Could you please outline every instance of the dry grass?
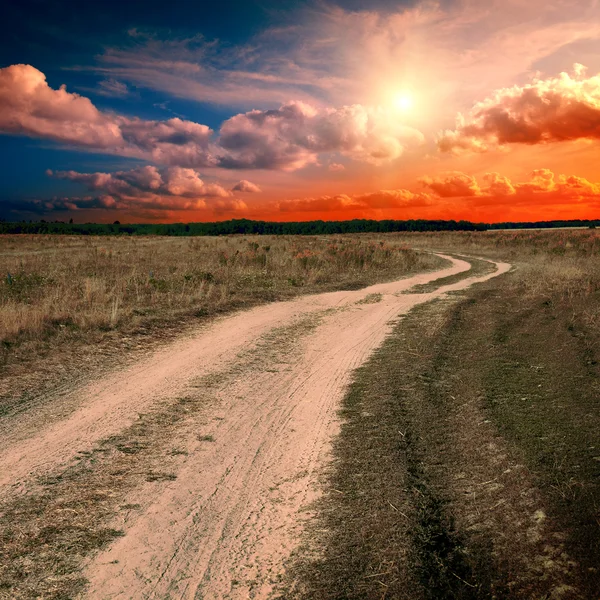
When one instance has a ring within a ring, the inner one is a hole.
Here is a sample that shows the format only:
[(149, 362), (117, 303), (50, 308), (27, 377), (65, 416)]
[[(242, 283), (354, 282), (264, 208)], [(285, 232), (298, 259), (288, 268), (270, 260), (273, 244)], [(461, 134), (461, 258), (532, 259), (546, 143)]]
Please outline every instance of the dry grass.
[(17, 415), (48, 401), (54, 390), (140, 356), (144, 352), (218, 314), (266, 302), (337, 289), (356, 289), (373, 283), (399, 278), (414, 272), (438, 267), (442, 262), (434, 256), (409, 249), (400, 239), (383, 239), (373, 235), (318, 237), (288, 236), (247, 236), (178, 238), (164, 237), (21, 236), (0, 236), (0, 415)]
[(464, 252), (475, 256), (492, 252), (496, 256), (502, 256), (516, 258), (541, 254), (560, 256), (586, 256), (590, 254), (600, 254), (600, 230), (584, 229), (548, 229), (544, 230), (524, 230), (518, 231), (512, 230), (477, 232), (457, 232), (392, 234), (416, 247), (443, 248)]
[(433, 257), (416, 253), (397, 240), (381, 241), (371, 236), (326, 238), (304, 237), (287, 237), (153, 238), (118, 237), (98, 238), (51, 236), (1, 236), (0, 241), (0, 271), (3, 275), (0, 285), (0, 340), (6, 345), (26, 339), (36, 339), (65, 328), (86, 331), (127, 327), (154, 319), (168, 320), (182, 315), (209, 314), (237, 305), (289, 297), (302, 293), (351, 286), (359, 286), (381, 279), (401, 276), (419, 269), (432, 267), (437, 263)]

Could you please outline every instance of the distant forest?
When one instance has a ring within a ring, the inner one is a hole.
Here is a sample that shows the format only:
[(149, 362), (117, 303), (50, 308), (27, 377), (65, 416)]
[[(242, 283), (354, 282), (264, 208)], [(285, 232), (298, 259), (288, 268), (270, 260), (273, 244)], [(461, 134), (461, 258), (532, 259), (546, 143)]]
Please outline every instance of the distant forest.
[(508, 222), (491, 224), (449, 220), (367, 220), (359, 219), (344, 221), (270, 222), (241, 219), (218, 222), (206, 223), (144, 224), (121, 224), (117, 221), (113, 224), (49, 222), (43, 220), (38, 222), (0, 222), (0, 234), (53, 234), (76, 235), (154, 235), (177, 236), (213, 236), (234, 234), (309, 235), (378, 232), (480, 231), (510, 229), (575, 227), (593, 227), (600, 226), (600, 220), (572, 220), (529, 222)]

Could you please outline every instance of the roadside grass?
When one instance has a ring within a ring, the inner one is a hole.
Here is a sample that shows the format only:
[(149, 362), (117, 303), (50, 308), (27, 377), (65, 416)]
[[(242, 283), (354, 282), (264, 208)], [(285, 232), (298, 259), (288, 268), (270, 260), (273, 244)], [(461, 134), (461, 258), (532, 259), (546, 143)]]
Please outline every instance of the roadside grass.
[[(565, 534), (564, 547), (571, 558), (576, 562), (581, 586), (587, 597), (596, 598), (600, 592), (600, 412), (600, 369), (598, 364), (599, 332), (586, 327), (558, 304), (550, 302), (544, 297), (523, 299), (518, 309), (504, 297), (492, 299), (484, 298), (475, 306), (469, 307), (466, 319), (479, 321), (479, 334), (470, 339), (472, 368), (479, 374), (478, 388), (483, 392), (486, 412), (496, 425), (500, 434), (520, 452), (548, 506), (546, 518), (555, 520)], [(464, 343), (464, 332), (459, 332), (456, 341)], [(487, 356), (484, 361), (478, 356), (486, 347)], [(582, 311), (589, 310), (587, 301)], [(577, 306), (569, 303), (571, 310)]]
[(467, 272), (460, 273), (435, 280), (429, 283), (416, 285), (403, 292), (406, 294), (427, 293), (432, 292), (443, 286), (454, 284), (468, 277), (480, 277), (495, 271), (495, 267), (490, 261), (469, 257), (467, 259), (462, 255), (450, 253), (455, 258), (465, 260), (471, 264), (471, 269)]
[(156, 238), (140, 239), (132, 237), (82, 238), (43, 236), (0, 236), (0, 270), (3, 274), (0, 286), (0, 339), (5, 345), (55, 334), (62, 329), (78, 331), (134, 326), (153, 319), (165, 320), (179, 315), (210, 314), (234, 304), (274, 300), (309, 292), (366, 285), (384, 278), (400, 277), (420, 269), (434, 268), (440, 259), (419, 253), (392, 239), (383, 240), (370, 236), (305, 237), (301, 236), (233, 236), (214, 238)]
[(443, 262), (435, 256), (408, 248), (404, 242), (371, 235), (321, 237), (289, 236), (233, 236), (213, 238), (122, 237), (88, 238), (77, 236), (0, 236), (0, 415), (6, 416), (27, 410), (38, 402), (40, 390), (47, 391), (89, 371), (110, 366), (111, 362), (140, 354), (152, 346), (216, 315), (266, 302), (292, 298), (299, 295), (341, 289), (357, 289), (373, 283), (401, 278), (415, 272), (439, 267)]
[(0, 501), (0, 598), (15, 600), (34, 598), (61, 600), (77, 597), (85, 592), (86, 581), (82, 574), (83, 566), (92, 556), (124, 533), (117, 525), (126, 520), (128, 513), (142, 509), (139, 504), (128, 502), (134, 489), (141, 497), (154, 495), (151, 486), (166, 485), (177, 479), (177, 474), (189, 453), (198, 451), (203, 444), (215, 442), (215, 436), (210, 432), (211, 422), (205, 416), (207, 407), (214, 407), (219, 401), (219, 390), (230, 385), (244, 370), (256, 373), (287, 361), (302, 338), (314, 330), (321, 318), (320, 313), (315, 313), (288, 326), (276, 329), (256, 341), (255, 347), (240, 355), (235, 364), (221, 372), (194, 380), (186, 395), (161, 402), (117, 435), (106, 438), (89, 451), (81, 452), (75, 461), (63, 470), (40, 477), (25, 490), (16, 489)]
[(341, 434), (334, 444), (334, 462), (324, 478), (324, 496), (318, 506), (318, 518), (305, 536), (305, 545), (292, 561), (281, 597), (290, 598), (597, 598), (600, 591), (600, 372), (598, 353), (600, 346), (600, 246), (597, 232), (527, 232), (511, 236), (504, 232), (479, 238), (476, 247), (471, 234), (418, 234), (418, 245), (509, 260), (518, 267), (514, 272), (446, 299), (415, 308), (401, 323), (368, 363), (359, 370), (343, 404)]

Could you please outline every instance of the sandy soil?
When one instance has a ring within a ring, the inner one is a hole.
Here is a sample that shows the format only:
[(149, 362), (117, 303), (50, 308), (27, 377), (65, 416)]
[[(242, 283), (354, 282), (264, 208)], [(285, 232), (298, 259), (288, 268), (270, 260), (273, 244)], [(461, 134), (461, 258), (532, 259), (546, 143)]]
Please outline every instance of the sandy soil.
[(138, 509), (128, 514), (125, 522), (117, 523), (127, 533), (86, 566), (90, 586), (85, 598), (265, 598), (270, 594), (310, 512), (310, 505), (318, 493), (318, 475), (328, 456), (330, 441), (337, 431), (336, 410), (352, 374), (382, 342), (395, 319), (416, 305), (505, 272), (511, 267), (501, 262), (492, 276), (468, 278), (426, 294), (405, 294), (411, 286), (469, 270), (468, 262), (448, 257), (452, 264), (444, 270), (360, 290), (322, 294), (264, 306), (218, 320), (184, 340), (173, 343), (139, 363), (60, 397), (52, 413), (41, 422), (24, 419), (7, 429), (0, 443), (0, 485), (9, 492), (27, 485), (34, 475), (56, 470), (108, 436), (116, 434), (134, 422), (140, 412), (209, 381), (213, 399), (195, 433), (177, 441), (186, 451), (175, 480), (135, 491), (130, 500)]

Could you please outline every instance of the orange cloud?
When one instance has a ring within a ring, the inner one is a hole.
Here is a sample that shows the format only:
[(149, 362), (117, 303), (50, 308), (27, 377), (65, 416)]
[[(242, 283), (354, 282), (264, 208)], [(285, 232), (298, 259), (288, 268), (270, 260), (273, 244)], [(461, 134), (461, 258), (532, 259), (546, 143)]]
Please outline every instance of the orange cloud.
[(278, 203), (279, 212), (311, 212), (326, 213), (332, 211), (357, 211), (424, 207), (430, 205), (432, 201), (432, 195), (421, 193), (416, 193), (403, 189), (396, 190), (384, 190), (363, 194), (351, 195), (343, 194), (282, 201)]
[(485, 193), (491, 196), (509, 196), (515, 193), (515, 189), (510, 179), (495, 172), (487, 173), (482, 178), (487, 185), (485, 188)]
[(423, 177), (418, 180), (420, 182), (442, 198), (461, 197), (465, 197), (479, 195), (481, 191), (475, 179), (475, 178), (460, 172), (449, 172), (441, 176), (433, 177)]
[(424, 177), (418, 180), (441, 198), (472, 199), (475, 203), (488, 201), (492, 203), (500, 203), (504, 201), (517, 202), (525, 202), (529, 201), (535, 204), (539, 204), (569, 201), (574, 202), (600, 199), (600, 183), (593, 183), (583, 178), (571, 175), (555, 175), (550, 169), (537, 169), (532, 172), (528, 181), (522, 182), (513, 182), (508, 178), (495, 172), (487, 173), (482, 177), (483, 185), (479, 184), (476, 178), (460, 172), (454, 172), (446, 173), (436, 177)]
[(443, 132), (438, 139), (438, 147), (442, 152), (483, 151), (506, 144), (537, 144), (582, 139), (600, 139), (600, 75), (584, 78), (585, 68), (576, 63), (573, 77), (564, 72), (555, 78), (533, 80), (531, 84), (498, 90), (485, 100), (476, 104), (466, 118), (459, 114), (456, 129)]

